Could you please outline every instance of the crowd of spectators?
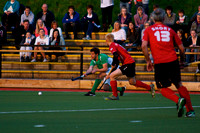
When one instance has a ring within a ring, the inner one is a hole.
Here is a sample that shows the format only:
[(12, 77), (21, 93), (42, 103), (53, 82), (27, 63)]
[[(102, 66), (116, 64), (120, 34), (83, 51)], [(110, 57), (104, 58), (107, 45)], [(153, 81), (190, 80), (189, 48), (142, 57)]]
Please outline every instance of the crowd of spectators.
[[(77, 32), (82, 30), (85, 34), (85, 37), (81, 39), (90, 40), (92, 37), (92, 32), (99, 32), (97, 31), (107, 32), (108, 28), (109, 27), (113, 26), (112, 33), (114, 36), (115, 41), (124, 46), (141, 46), (141, 38), (142, 38), (144, 29), (154, 24), (151, 13), (149, 13), (149, 0), (120, 0), (120, 9), (118, 17), (114, 22), (112, 19), (112, 13), (114, 5), (114, 0), (101, 0), (100, 6), (102, 14), (102, 26), (100, 25), (99, 16), (94, 12), (92, 4), (86, 7), (87, 12), (81, 19), (78, 11), (76, 11), (74, 6), (69, 6), (68, 11), (63, 17), (62, 21), (63, 25), (63, 30), (65, 33), (65, 39), (72, 39), (68, 32), (73, 32), (74, 36), (74, 39), (78, 39)], [(28, 45), (32, 44), (39, 45), (65, 45), (64, 37), (62, 33), (62, 27), (59, 27), (55, 19), (54, 13), (49, 10), (47, 4), (43, 4), (41, 8), (42, 10), (36, 15), (32, 12), (30, 6), (26, 6), (22, 12), (22, 5), (16, 0), (9, 0), (5, 5), (3, 9), (4, 13), (2, 16), (2, 25), (0, 22), (0, 43), (6, 43), (6, 31), (12, 30), (15, 40), (15, 44), (19, 44)], [(198, 6), (198, 9), (191, 18), (185, 15), (185, 11), (182, 9), (179, 10), (177, 14), (173, 11), (172, 5), (165, 8), (166, 13), (164, 18), (163, 23), (168, 26), (175, 30), (183, 42), (184, 46), (189, 47), (199, 47), (200, 27), (200, 6)], [(20, 52), (21, 61), (26, 61), (30, 60), (30, 53)], [(30, 46), (24, 46), (22, 47), (17, 47), (17, 49), (31, 49)], [(64, 47), (51, 47), (51, 50), (56, 49), (65, 50)], [(132, 14), (132, 5), (135, 5), (136, 14)], [(187, 55), (186, 61), (189, 63), (191, 60), (191, 56)], [(47, 61), (46, 58), (45, 53), (41, 53), (44, 59), (43, 62)], [(160, 6), (156, 5), (153, 5), (153, 10), (157, 9)], [(186, 50), (191, 52), (196, 51), (198, 49), (190, 49), (192, 48)], [(37, 50), (44, 49), (41, 47), (36, 47), (33, 49)], [(34, 57), (33, 62), (36, 61), (36, 53), (34, 53)], [(194, 60), (198, 60), (198, 56), (193, 56)], [(130, 47), (129, 51), (136, 50)], [(62, 55), (57, 53), (56, 57)], [(130, 40), (127, 42), (126, 40)], [(51, 55), (52, 53), (48, 54)]]

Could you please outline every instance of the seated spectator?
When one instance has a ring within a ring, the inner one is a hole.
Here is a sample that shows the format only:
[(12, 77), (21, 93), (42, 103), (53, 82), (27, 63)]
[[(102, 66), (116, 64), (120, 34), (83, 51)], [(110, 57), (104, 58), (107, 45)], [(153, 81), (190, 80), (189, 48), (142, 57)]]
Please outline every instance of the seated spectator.
[(37, 19), (41, 19), (44, 23), (48, 31), (50, 30), (52, 21), (56, 20), (55, 19), (55, 18), (54, 14), (50, 11), (48, 9), (48, 5), (47, 4), (43, 4), (42, 7), (42, 11), (40, 11), (37, 15)]
[(120, 0), (120, 9), (121, 11), (123, 6), (124, 7), (126, 8), (128, 13), (131, 13), (131, 8), (130, 3), (131, 5), (132, 0)]
[(93, 31), (98, 32), (100, 29), (100, 25), (99, 20), (97, 14), (93, 12), (93, 7), (92, 5), (88, 5), (87, 8), (87, 14), (83, 16), (82, 20), (81, 18), (81, 23), (83, 31), (85, 32), (86, 36), (86, 37), (82, 39), (86, 40), (91, 40), (91, 34)]
[(181, 40), (184, 46), (184, 47), (188, 47), (189, 46), (186, 38), (185, 39), (184, 31), (182, 29), (178, 29), (180, 30), (177, 30), (177, 34)]
[(128, 26), (130, 21), (131, 23), (131, 17), (130, 13), (127, 13), (127, 11), (126, 7), (122, 7), (121, 10), (121, 12), (118, 16), (118, 17), (117, 21), (121, 23), (121, 28), (125, 30), (127, 34), (128, 30)]
[[(140, 37), (139, 32), (135, 27), (134, 23), (133, 22), (129, 22), (128, 33), (127, 38), (129, 41), (129, 43), (124, 46), (135, 46), (135, 47), (139, 46), (140, 41)], [(128, 48), (127, 51), (133, 51), (133, 48)]]
[(196, 31), (198, 36), (200, 37), (200, 13), (198, 13), (197, 16), (196, 20), (192, 23), (191, 28), (191, 30), (195, 30)]
[(62, 30), (59, 26), (58, 28), (58, 23), (54, 20), (53, 22), (52, 20), (51, 28), (49, 36), (50, 39), (50, 41), (53, 34), (53, 32), (56, 28), (59, 32), (59, 34), (62, 38), (63, 37)]
[(29, 20), (30, 27), (31, 25), (34, 29), (33, 23), (34, 25), (34, 14), (32, 12), (30, 7), (28, 6), (26, 6), (25, 9), (24, 14), (21, 15), (21, 20), (20, 25), (23, 25), (23, 21), (25, 20)]
[[(65, 46), (65, 42), (63, 37), (61, 36), (60, 35), (58, 28), (57, 30), (56, 28), (53, 32), (53, 33), (50, 40), (50, 45), (53, 46)], [(49, 54), (51, 58), (51, 55), (56, 55), (56, 57), (55, 61), (58, 61), (58, 56), (62, 56), (66, 54), (64, 53), (51, 53)], [(49, 50), (66, 50), (66, 47), (50, 47)]]
[(0, 48), (3, 44), (4, 46), (7, 41), (7, 32), (3, 25), (2, 26), (2, 22), (0, 22)]
[(39, 35), (39, 31), (41, 28), (44, 29), (45, 33), (45, 35), (48, 35), (48, 31), (44, 23), (41, 19), (38, 19), (36, 23), (35, 36), (36, 37), (40, 36)]
[(190, 22), (194, 22), (196, 20), (198, 12), (199, 14), (200, 12), (200, 4), (198, 7), (198, 11), (194, 13), (190, 20)]
[[(28, 33), (27, 31), (26, 36), (24, 36), (21, 43), (19, 44), (24, 45), (28, 45), (26, 46), (21, 46), (20, 50), (32, 50), (32, 46), (29, 45), (34, 45), (35, 41), (35, 36), (33, 36), (29, 31)], [(31, 58), (31, 53), (33, 52), (20, 52), (20, 62), (25, 62), (23, 61), (28, 62), (29, 62)]]
[(168, 26), (172, 28), (173, 30), (174, 28), (174, 27), (176, 19), (176, 15), (177, 14), (173, 13), (173, 8), (171, 6), (167, 6), (165, 9), (166, 13), (164, 17), (164, 19), (163, 23)]
[[(153, 25), (154, 23), (153, 16), (153, 12), (150, 14), (149, 20), (148, 21), (150, 25)], [(155, 4), (154, 6), (153, 4), (153, 10), (154, 12), (158, 7), (159, 9), (159, 5)]]
[(150, 26), (150, 23), (149, 22), (145, 22), (144, 25), (144, 27), (141, 32), (141, 41), (143, 37), (144, 30)]
[(12, 29), (16, 28), (18, 23), (19, 17), (18, 15), (19, 11), (20, 4), (19, 3), (17, 0), (10, 0), (12, 1), (7, 1), (7, 2), (4, 7), (3, 9), (4, 13), (1, 20), (2, 20), (3, 27), (4, 25), (8, 31), (12, 26)]
[(122, 45), (123, 45), (124, 41), (125, 43), (126, 37), (126, 33), (124, 29), (121, 29), (121, 26), (120, 22), (116, 21), (114, 24), (114, 30), (113, 28), (112, 33), (114, 36), (114, 42), (119, 44)]
[[(46, 34), (45, 36), (45, 31), (42, 27), (40, 30), (39, 28), (39, 36), (36, 38), (35, 45), (37, 45), (37, 47), (34, 47), (34, 50), (46, 50), (49, 48), (43, 47), (38, 47), (40, 46), (49, 45), (49, 38)], [(47, 60), (45, 56), (45, 54), (46, 53), (42, 52), (41, 53), (43, 57), (43, 62), (47, 62)], [(37, 54), (37, 52), (34, 52), (34, 59), (30, 62), (36, 62)]]
[[(33, 30), (31, 26), (30, 28), (29, 20), (24, 20), (23, 23), (24, 24), (14, 30), (13, 33), (15, 40), (15, 45), (19, 45), (21, 43), (22, 39), (26, 34), (27, 32), (31, 32), (29, 33), (33, 34)], [(20, 47), (16, 46), (17, 49), (20, 49), (18, 48)]]
[(140, 5), (140, 7), (138, 7), (137, 12), (138, 13), (134, 15), (135, 26), (141, 29), (143, 29), (143, 27), (144, 23), (148, 20), (148, 16), (144, 13), (143, 9)]
[(185, 32), (183, 33), (188, 33), (188, 18), (185, 14), (183, 9), (182, 9), (178, 11), (178, 15), (176, 19), (175, 31), (176, 30), (181, 29)]
[[(200, 47), (200, 37), (198, 36), (197, 35), (196, 31), (195, 30), (191, 30), (190, 32), (191, 36), (189, 37), (187, 41), (188, 41), (189, 48), (190, 46), (191, 48), (194, 47)], [(200, 50), (196, 49), (186, 49), (186, 52), (197, 52)], [(189, 63), (190, 63), (191, 60), (190, 59), (191, 55), (187, 54), (189, 55), (186, 55), (186, 62)], [(197, 57), (199, 56), (195, 55), (194, 56), (194, 61), (198, 61), (198, 58)]]
[(80, 19), (79, 18), (79, 13), (75, 11), (75, 10), (74, 6), (69, 6), (68, 9), (68, 11), (65, 15), (62, 21), (64, 30), (65, 30), (66, 38), (67, 39), (69, 39), (70, 38), (68, 32), (73, 31), (74, 35), (74, 39), (77, 39), (77, 33)]

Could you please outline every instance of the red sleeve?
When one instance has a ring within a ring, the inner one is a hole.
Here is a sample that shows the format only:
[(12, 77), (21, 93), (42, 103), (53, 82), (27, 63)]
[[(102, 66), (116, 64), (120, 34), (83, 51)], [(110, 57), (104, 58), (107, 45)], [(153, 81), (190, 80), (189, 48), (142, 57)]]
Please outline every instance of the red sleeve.
[(149, 29), (145, 29), (143, 33), (143, 36), (142, 41), (149, 41), (148, 30)]
[(176, 44), (177, 45), (181, 45), (182, 43), (181, 39), (179, 38), (177, 34), (173, 31), (174, 35), (174, 40)]
[(117, 52), (116, 46), (115, 45), (117, 44), (113, 43), (111, 44), (109, 49), (112, 54), (115, 52)]

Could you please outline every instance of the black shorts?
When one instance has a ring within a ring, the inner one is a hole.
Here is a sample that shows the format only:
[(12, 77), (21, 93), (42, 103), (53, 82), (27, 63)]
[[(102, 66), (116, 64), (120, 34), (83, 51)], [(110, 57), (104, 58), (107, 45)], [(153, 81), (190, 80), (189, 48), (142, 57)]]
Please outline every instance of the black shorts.
[(134, 77), (135, 75), (135, 63), (131, 63), (133, 64), (128, 64), (122, 65), (119, 69), (121, 70), (122, 74), (127, 76), (128, 77)]
[(172, 82), (174, 85), (178, 85), (178, 84), (181, 80), (180, 72), (179, 61), (177, 60), (172, 62), (167, 63), (155, 64), (154, 69), (155, 67), (155, 79), (157, 87), (158, 88), (165, 88), (171, 86)]

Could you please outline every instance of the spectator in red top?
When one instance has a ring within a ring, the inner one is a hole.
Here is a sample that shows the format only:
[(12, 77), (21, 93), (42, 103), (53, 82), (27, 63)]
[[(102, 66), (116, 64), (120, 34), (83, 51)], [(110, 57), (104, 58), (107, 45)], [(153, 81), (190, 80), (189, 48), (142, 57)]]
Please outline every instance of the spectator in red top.
[[(178, 59), (176, 53), (174, 49), (174, 42), (178, 47), (180, 51), (181, 62), (183, 63), (185, 55), (184, 54), (184, 47), (180, 39), (176, 33), (170, 27), (166, 26), (163, 23), (165, 11), (159, 8), (154, 11), (153, 16), (155, 23), (155, 24), (147, 28), (144, 32), (144, 34), (142, 44), (142, 48), (145, 58), (147, 62), (147, 68), (148, 72), (153, 70), (153, 65), (149, 57), (148, 49), (148, 45), (150, 45), (151, 52), (153, 56), (154, 60), (155, 73), (155, 77), (157, 88), (160, 89), (162, 95), (167, 98), (173, 101), (177, 104), (178, 117), (182, 117), (182, 116), (184, 112), (184, 105), (186, 105), (187, 113), (186, 112), (186, 117), (195, 117), (195, 112), (194, 112), (190, 98), (189, 92), (188, 92), (186, 87), (182, 85), (180, 73), (180, 68)], [(180, 99), (171, 89), (167, 88), (173, 83), (178, 90), (180, 97)]]
[(137, 12), (138, 13), (134, 15), (134, 19), (136, 27), (141, 28), (139, 29), (143, 29), (144, 24), (148, 19), (148, 17), (144, 12), (142, 7), (138, 7)]
[(121, 76), (122, 75), (126, 75), (129, 81), (129, 84), (137, 87), (141, 87), (146, 89), (150, 91), (151, 91), (152, 97), (154, 97), (155, 92), (153, 84), (149, 85), (146, 84), (140, 81), (135, 79), (135, 62), (134, 60), (126, 50), (120, 45), (116, 43), (114, 43), (114, 36), (111, 34), (107, 34), (105, 38), (106, 38), (106, 42), (109, 47), (109, 49), (113, 55), (113, 59), (112, 66), (113, 69), (118, 67), (119, 63), (119, 60), (122, 64), (122, 66), (111, 73), (111, 76), (107, 75), (106, 79), (110, 78), (110, 82), (113, 94), (112, 96), (104, 98), (106, 99), (104, 100), (119, 100), (119, 98), (117, 92), (117, 80), (116, 82), (117, 77)]

